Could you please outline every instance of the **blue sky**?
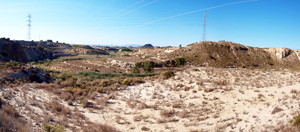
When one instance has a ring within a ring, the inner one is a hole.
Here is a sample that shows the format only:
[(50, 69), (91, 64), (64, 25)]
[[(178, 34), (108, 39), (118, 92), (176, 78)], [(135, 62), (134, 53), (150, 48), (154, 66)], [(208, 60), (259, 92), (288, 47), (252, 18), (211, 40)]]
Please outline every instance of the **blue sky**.
[(12, 39), (21, 40), (27, 39), (27, 13), (32, 14), (32, 19), (31, 38), (34, 40), (44, 40), (51, 39), (55, 41), (77, 44), (111, 44), (115, 45), (130, 44), (144, 44), (149, 43), (159, 46), (177, 46), (181, 44), (184, 46), (192, 43), (201, 41), (203, 28), (203, 14), (207, 12), (207, 40), (212, 41), (226, 40), (243, 44), (248, 46), (261, 47), (286, 47), (295, 49), (299, 49), (300, 36), (300, 0), (261, 0), (232, 4), (200, 11), (198, 10), (219, 6), (225, 4), (239, 2), (244, 0), (25, 0), (0, 0), (0, 37), (8, 37)]

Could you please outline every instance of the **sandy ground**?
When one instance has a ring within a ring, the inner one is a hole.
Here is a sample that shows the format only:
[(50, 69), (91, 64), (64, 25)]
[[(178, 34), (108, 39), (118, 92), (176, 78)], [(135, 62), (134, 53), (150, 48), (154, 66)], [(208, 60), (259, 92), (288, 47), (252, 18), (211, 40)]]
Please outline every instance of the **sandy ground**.
[[(70, 108), (73, 112), (76, 107), (88, 120), (97, 123), (105, 123), (115, 127), (121, 131), (176, 131), (180, 132), (187, 131), (274, 131), (283, 125), (290, 125), (294, 116), (300, 112), (300, 73), (285, 70), (281, 71), (273, 71), (238, 69), (225, 69), (194, 67), (188, 67), (183, 71), (177, 72), (175, 76), (166, 80), (159, 78), (155, 80), (146, 80), (146, 83), (135, 86), (130, 86), (126, 90), (113, 93), (108, 95), (104, 94), (99, 94), (94, 102), (100, 102), (106, 98), (109, 102), (101, 106), (99, 105), (100, 109), (84, 108), (79, 105), (68, 106), (66, 101), (57, 98), (57, 96), (42, 89), (35, 88), (34, 84), (30, 84), (14, 89), (22, 89), (20, 90), (13, 90), (14, 96), (8, 101), (27, 119), (38, 128), (42, 125), (41, 123), (45, 114), (58, 118), (55, 114), (43, 107), (42, 102), (48, 102), (52, 100), (57, 100), (66, 107)], [(0, 93), (1, 96), (10, 90), (10, 88), (3, 88)], [(76, 125), (70, 122), (69, 126)], [(35, 104), (33, 102), (41, 102)]]

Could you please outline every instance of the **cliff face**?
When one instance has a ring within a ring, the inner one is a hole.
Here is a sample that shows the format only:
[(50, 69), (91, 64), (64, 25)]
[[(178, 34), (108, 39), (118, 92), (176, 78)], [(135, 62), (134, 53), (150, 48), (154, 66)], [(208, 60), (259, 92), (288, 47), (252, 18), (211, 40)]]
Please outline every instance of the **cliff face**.
[(267, 49), (263, 49), (267, 52), (273, 57), (271, 58), (277, 61), (282, 65), (286, 67), (300, 67), (300, 53), (299, 55), (300, 51), (299, 50), (295, 50), (286, 48), (269, 48)]
[(7, 61), (12, 60), (20, 62), (24, 62), (24, 63), (32, 61), (37, 61), (42, 59), (51, 58), (52, 56), (51, 52), (43, 51), (42, 51), (35, 47), (28, 46), (24, 46), (18, 42), (14, 41), (10, 41), (9, 39), (1, 38), (0, 41), (0, 61)]
[(6, 61), (13, 60), (21, 62), (27, 62), (28, 60), (26, 56), (23, 55), (25, 55), (25, 51), (23, 47), (20, 43), (11, 41), (8, 39), (0, 39), (0, 60), (2, 61)]
[(300, 51), (298, 50), (294, 50), (286, 48), (265, 48), (264, 50), (268, 52), (272, 55), (273, 58), (277, 58), (279, 61), (290, 60), (300, 60), (300, 53), (299, 55)]
[(217, 42), (204, 42), (191, 44), (184, 48), (179, 49), (174, 52), (170, 53), (170, 56), (175, 57), (181, 56), (187, 58), (187, 60), (194, 64), (205, 66), (222, 67), (256, 67), (258, 68), (277, 67), (300, 68), (300, 54), (299, 50), (295, 50), (284, 48), (258, 48), (250, 47), (230, 42), (222, 41)]

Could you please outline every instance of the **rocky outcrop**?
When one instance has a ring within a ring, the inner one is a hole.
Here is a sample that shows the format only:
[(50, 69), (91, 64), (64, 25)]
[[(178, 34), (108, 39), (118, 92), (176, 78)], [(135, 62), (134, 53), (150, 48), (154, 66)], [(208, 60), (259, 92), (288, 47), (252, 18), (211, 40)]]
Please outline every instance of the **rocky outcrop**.
[(300, 62), (299, 50), (294, 50), (286, 48), (265, 48), (264, 50), (268, 52), (275, 58), (276, 58), (281, 61), (284, 59), (296, 59), (297, 61), (297, 58)]
[(1, 38), (0, 41), (0, 61), (7, 61), (12, 60), (20, 62), (24, 62), (24, 63), (32, 61), (36, 61), (49, 58), (50, 60), (52, 57), (52, 53), (47, 51), (42, 51), (35, 46), (24, 46), (18, 42), (16, 41), (12, 41), (9, 39)]
[(10, 39), (1, 38), (0, 41), (0, 61), (6, 61), (13, 60), (21, 62), (28, 62), (28, 60), (25, 54), (25, 52), (24, 48), (20, 43), (12, 41), (10, 41)]
[(0, 78), (0, 81), (5, 80), (12, 78), (14, 80), (20, 79), (21, 78), (27, 80), (29, 80), (31, 82), (35, 82), (40, 83), (44, 82), (49, 83), (54, 81), (54, 80), (49, 74), (45, 73), (42, 69), (33, 67), (24, 68), (23, 66), (23, 69), (18, 72), (17, 72), (13, 74), (8, 75), (4, 77)]

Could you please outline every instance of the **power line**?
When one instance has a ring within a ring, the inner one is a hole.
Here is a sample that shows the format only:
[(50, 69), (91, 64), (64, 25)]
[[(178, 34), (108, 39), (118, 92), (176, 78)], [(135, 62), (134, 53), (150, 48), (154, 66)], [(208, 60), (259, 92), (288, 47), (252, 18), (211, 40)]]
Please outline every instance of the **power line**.
[(224, 7), (224, 6), (235, 5), (239, 4), (253, 2), (258, 1), (260, 0), (246, 0), (248, 1), (243, 1), (231, 3), (228, 3), (216, 6), (206, 8), (193, 11), (188, 12), (175, 15), (163, 18), (149, 22), (142, 24), (126, 29), (122, 31), (119, 32), (123, 32), (138, 28), (143, 26), (155, 23), (169, 19), (181, 16), (190, 14), (202, 11), (214, 9)]
[[(103, 21), (102, 24), (104, 24), (108, 22), (107, 20), (119, 14), (132, 7), (139, 4), (140, 3), (141, 3), (145, 0), (140, 0), (142, 1), (139, 1), (121, 10), (112, 14), (109, 16), (108, 16), (101, 21)], [(95, 26), (99, 24), (98, 22), (96, 25), (95, 23)]]
[(206, 18), (207, 14), (205, 12), (204, 16), (204, 20), (203, 29), (202, 37), (202, 41), (206, 41)]
[(104, 23), (102, 24), (105, 24), (115, 19), (119, 18), (128, 14), (137, 10), (146, 6), (154, 3), (160, 0), (155, 0), (153, 1), (138, 7), (123, 14), (119, 16), (115, 17), (112, 19), (108, 21), (107, 21)]
[(28, 14), (27, 18), (28, 17), (27, 23), (28, 21), (28, 26), (27, 24), (28, 28), (28, 41), (31, 41), (31, 21), (32, 23), (31, 18), (31, 14)]

